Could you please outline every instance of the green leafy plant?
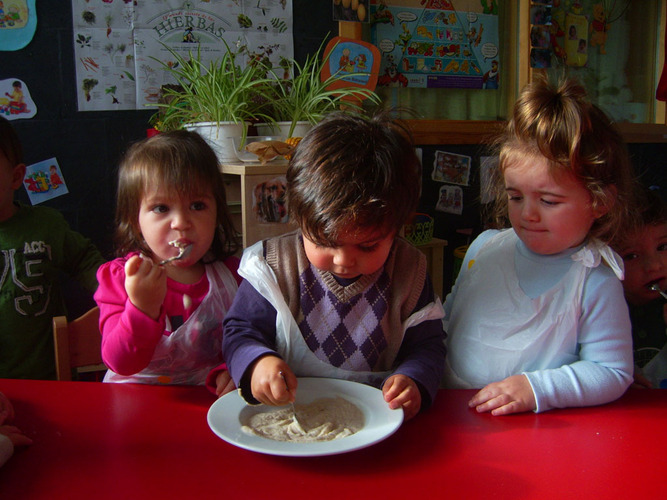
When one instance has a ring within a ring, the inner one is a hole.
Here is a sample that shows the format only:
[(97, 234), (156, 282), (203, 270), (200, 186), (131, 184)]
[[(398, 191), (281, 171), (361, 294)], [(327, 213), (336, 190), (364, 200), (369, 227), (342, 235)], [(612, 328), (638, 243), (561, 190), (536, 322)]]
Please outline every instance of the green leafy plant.
[[(316, 52), (307, 56), (302, 66), (294, 59), (287, 59), (287, 66), (291, 68), (292, 78), (282, 79), (271, 70), (276, 80), (272, 87), (273, 92), (267, 102), (266, 106), (274, 121), (291, 121), (289, 134), (290, 138), (298, 121), (307, 121), (314, 125), (321, 120), (325, 115), (333, 111), (343, 109), (354, 111), (363, 111), (363, 99), (373, 104), (380, 104), (380, 98), (373, 90), (354, 86), (345, 86), (335, 89), (330, 89), (331, 85), (344, 80), (349, 74), (342, 71), (334, 73), (323, 81), (321, 77), (322, 70), (329, 63), (329, 56), (333, 51), (329, 52), (326, 57), (322, 57), (324, 42)], [(355, 75), (365, 75), (363, 72)]]
[(242, 67), (237, 63), (237, 54), (225, 43), (225, 50), (221, 58), (212, 61), (207, 65), (202, 62), (199, 45), (195, 56), (191, 51), (188, 59), (165, 45), (174, 59), (168, 63), (155, 58), (174, 79), (177, 84), (162, 86), (162, 99), (157, 103), (158, 111), (151, 119), (151, 123), (159, 125), (160, 130), (172, 130), (181, 128), (187, 124), (206, 122), (224, 122), (243, 123), (255, 120), (272, 121), (272, 117), (262, 112), (255, 102), (267, 93), (273, 80), (266, 77), (266, 68), (252, 63)]

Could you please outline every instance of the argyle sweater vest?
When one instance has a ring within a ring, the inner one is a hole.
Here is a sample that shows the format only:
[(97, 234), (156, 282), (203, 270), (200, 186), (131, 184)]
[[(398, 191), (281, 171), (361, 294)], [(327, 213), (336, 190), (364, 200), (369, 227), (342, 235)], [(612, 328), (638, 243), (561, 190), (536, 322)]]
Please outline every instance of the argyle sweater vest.
[(384, 371), (392, 368), (403, 339), (403, 322), (413, 313), (424, 286), (426, 277), (426, 259), (420, 251), (401, 238), (396, 239), (385, 265), (372, 275), (363, 275), (352, 284), (345, 286), (340, 285), (331, 273), (319, 270), (310, 264), (306, 256), (300, 232), (297, 231), (265, 241), (266, 260), (276, 275), (279, 287), (291, 311), (310, 350), (321, 360), (340, 368), (355, 371)]

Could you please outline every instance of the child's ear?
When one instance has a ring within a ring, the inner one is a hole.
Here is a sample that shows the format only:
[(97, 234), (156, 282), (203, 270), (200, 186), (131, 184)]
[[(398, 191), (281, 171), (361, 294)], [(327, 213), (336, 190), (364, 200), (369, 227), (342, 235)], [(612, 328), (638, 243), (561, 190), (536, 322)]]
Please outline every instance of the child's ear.
[(20, 163), (13, 168), (12, 179), (12, 183), (11, 185), (13, 190), (17, 190), (23, 183), (24, 178), (26, 173), (26, 166), (24, 163)]
[(599, 203), (595, 203), (593, 207), (593, 212), (595, 219), (599, 219), (608, 213), (611, 208), (615, 205), (617, 196), (617, 189), (614, 185), (610, 185), (604, 189), (605, 195), (601, 200), (600, 198)]

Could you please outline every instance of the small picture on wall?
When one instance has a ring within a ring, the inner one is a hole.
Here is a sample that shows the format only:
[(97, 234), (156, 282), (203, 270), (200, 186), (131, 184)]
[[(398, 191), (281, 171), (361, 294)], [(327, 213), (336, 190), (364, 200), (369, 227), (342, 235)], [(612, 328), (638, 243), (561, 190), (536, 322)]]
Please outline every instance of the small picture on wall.
[(436, 151), (435, 156), (432, 174), (431, 176), (434, 181), (463, 185), (467, 186), (469, 182), (470, 169), (471, 165), (471, 157), (442, 151)]
[(543, 49), (536, 49), (532, 48), (530, 54), (530, 64), (532, 68), (551, 68), (551, 50)]
[(530, 10), (530, 16), (531, 24), (536, 25), (550, 25), (552, 21), (552, 15), (550, 6), (542, 5), (533, 5)]
[(286, 177), (276, 177), (255, 185), (253, 192), (253, 211), (259, 222), (270, 223), (284, 223), (288, 221), (286, 202), (285, 196), (286, 190)]
[(550, 33), (548, 28), (544, 26), (532, 26), (531, 31), (531, 47), (545, 49), (550, 46)]
[(35, 205), (54, 198), (69, 193), (63, 178), (58, 162), (56, 158), (50, 158), (50, 159), (39, 162), (26, 167), (26, 174), (24, 180), (24, 185), (29, 197), (31, 203)]
[(440, 188), (438, 200), (435, 209), (437, 211), (461, 215), (463, 208), (463, 192), (460, 186), (445, 185)]

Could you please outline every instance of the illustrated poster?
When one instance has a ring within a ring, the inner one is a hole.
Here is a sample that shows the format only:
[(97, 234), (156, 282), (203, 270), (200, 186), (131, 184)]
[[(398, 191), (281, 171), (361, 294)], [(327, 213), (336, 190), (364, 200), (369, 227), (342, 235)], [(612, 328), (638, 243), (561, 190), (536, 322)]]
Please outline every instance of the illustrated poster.
[(443, 151), (436, 151), (433, 166), (431, 177), (433, 181), (442, 182), (467, 186), (469, 183), (469, 179), (471, 167), (471, 157)]
[(156, 103), (161, 85), (174, 82), (158, 61), (170, 62), (173, 57), (164, 45), (185, 56), (196, 53), (199, 46), (204, 65), (221, 57), (225, 49), (224, 40), (234, 51), (240, 46), (247, 46), (246, 57), (267, 56), (276, 67), (281, 57), (293, 58), (292, 22), (292, 0), (147, 0), (140, 2), (128, 0), (72, 0), (73, 24), (73, 39), (76, 69), (76, 82), (79, 111), (139, 109)]
[(0, 51), (20, 50), (30, 43), (33, 38), (37, 24), (37, 18), (35, 6), (35, 0), (5, 0), (0, 2)]
[(26, 169), (26, 174), (24, 178), (24, 185), (30, 200), (33, 205), (41, 203), (45, 201), (69, 193), (58, 163), (55, 157), (27, 166)]
[(495, 89), (499, 88), (498, 27), (497, 2), (454, 0), (372, 0), (370, 17), (372, 42), (380, 49), (382, 56), (378, 86), (436, 88), (482, 88)]
[(31, 118), (36, 115), (37, 110), (36, 105), (33, 100), (27, 85), (22, 80), (15, 78), (0, 80), (0, 115), (8, 120), (12, 120), (24, 118)]

